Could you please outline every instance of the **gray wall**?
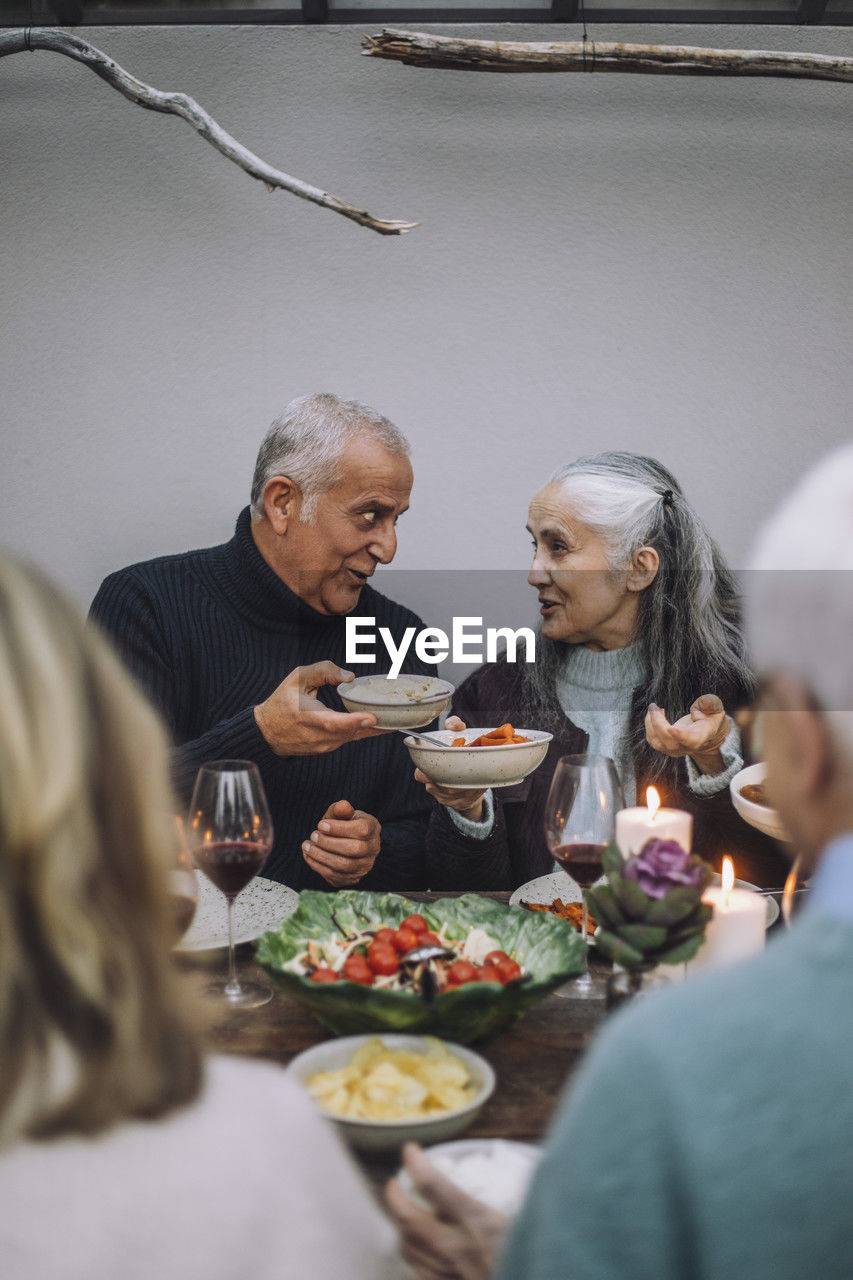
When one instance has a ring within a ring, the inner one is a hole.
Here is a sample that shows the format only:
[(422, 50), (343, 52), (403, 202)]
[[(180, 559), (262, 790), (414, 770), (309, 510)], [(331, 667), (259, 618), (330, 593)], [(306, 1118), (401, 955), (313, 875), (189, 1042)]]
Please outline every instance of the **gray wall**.
[[(284, 401), (309, 389), (331, 389), (372, 402), (404, 426), (416, 446), (414, 507), (401, 526), (401, 568), (521, 568), (527, 563), (526, 500), (553, 467), (581, 452), (616, 446), (654, 453), (671, 465), (735, 562), (743, 561), (754, 525), (812, 458), (850, 434), (851, 86), (803, 82), (614, 76), (492, 76), (411, 69), (359, 57), (359, 28), (94, 28), (83, 33), (145, 81), (194, 95), (224, 126), (270, 162), (385, 216), (419, 218), (423, 225), (404, 239), (383, 238), (282, 193), (271, 195), (219, 156), (177, 119), (140, 111), (79, 65), (47, 52), (0, 61), (0, 200), (2, 204), (2, 451), (0, 541), (50, 567), (84, 603), (107, 571), (132, 560), (225, 539), (245, 499), (258, 439)], [(600, 38), (853, 53), (851, 29), (600, 28)], [(512, 28), (510, 38), (571, 38), (575, 28)]]

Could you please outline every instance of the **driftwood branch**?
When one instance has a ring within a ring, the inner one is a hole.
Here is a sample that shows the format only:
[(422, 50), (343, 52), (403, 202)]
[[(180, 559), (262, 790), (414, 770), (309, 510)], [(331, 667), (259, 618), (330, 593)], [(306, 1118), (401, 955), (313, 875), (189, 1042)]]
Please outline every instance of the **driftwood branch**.
[(627, 44), (587, 40), (583, 42), (522, 42), (492, 41), (443, 36), (385, 28), (379, 35), (362, 37), (364, 56), (395, 60), (411, 66), (495, 72), (620, 72), (675, 75), (766, 76), (805, 78), (853, 82), (853, 58), (815, 54)]
[(146, 109), (179, 116), (209, 143), (252, 177), (261, 180), (269, 190), (281, 189), (328, 209), (384, 235), (402, 234), (418, 226), (417, 222), (391, 221), (379, 219), (339, 198), (271, 166), (247, 149), (229, 134), (192, 98), (182, 93), (160, 91), (136, 79), (102, 51), (78, 37), (56, 30), (26, 29), (0, 33), (0, 57), (33, 49), (60, 53), (84, 64), (133, 103)]

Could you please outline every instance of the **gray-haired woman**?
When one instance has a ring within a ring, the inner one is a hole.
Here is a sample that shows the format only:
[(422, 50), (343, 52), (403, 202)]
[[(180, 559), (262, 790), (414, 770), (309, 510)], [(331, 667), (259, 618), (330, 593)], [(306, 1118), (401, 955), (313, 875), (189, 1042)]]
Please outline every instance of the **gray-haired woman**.
[(713, 860), (732, 851), (739, 874), (766, 886), (783, 882), (785, 862), (773, 842), (744, 826), (729, 804), (727, 784), (743, 763), (738, 731), (729, 713), (752, 697), (753, 681), (745, 658), (735, 584), (721, 554), (672, 474), (656, 460), (627, 452), (610, 452), (579, 460), (560, 469), (530, 503), (528, 527), (535, 555), (528, 579), (539, 597), (541, 623), (536, 665), (502, 661), (480, 668), (457, 689), (449, 728), (510, 722), (554, 733), (544, 765), (517, 786), (495, 793), (444, 789), (418, 774), (438, 803), (426, 839), (431, 888), (507, 889), (553, 869), (542, 828), (545, 798), (559, 756), (587, 751), (614, 758), (629, 805), (653, 782), (665, 803), (694, 813), (694, 849)]

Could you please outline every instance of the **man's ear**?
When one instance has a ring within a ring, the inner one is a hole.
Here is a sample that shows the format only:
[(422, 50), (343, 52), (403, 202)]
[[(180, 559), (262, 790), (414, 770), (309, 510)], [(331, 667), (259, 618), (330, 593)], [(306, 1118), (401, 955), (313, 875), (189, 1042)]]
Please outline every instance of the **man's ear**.
[(790, 674), (782, 673), (773, 676), (768, 683), (768, 702), (772, 708), (783, 713), (770, 730), (783, 735), (782, 744), (790, 765), (795, 769), (803, 798), (812, 801), (820, 799), (832, 781), (835, 764), (835, 752), (831, 736), (825, 719), (802, 683)]
[(265, 516), (275, 533), (280, 536), (287, 532), (288, 522), (293, 520), (298, 514), (301, 504), (301, 492), (289, 476), (278, 475), (271, 478), (267, 483), (264, 489), (263, 499)]
[(641, 592), (651, 585), (659, 570), (660, 560), (657, 551), (652, 546), (644, 546), (634, 553), (627, 578), (627, 590), (635, 592)]

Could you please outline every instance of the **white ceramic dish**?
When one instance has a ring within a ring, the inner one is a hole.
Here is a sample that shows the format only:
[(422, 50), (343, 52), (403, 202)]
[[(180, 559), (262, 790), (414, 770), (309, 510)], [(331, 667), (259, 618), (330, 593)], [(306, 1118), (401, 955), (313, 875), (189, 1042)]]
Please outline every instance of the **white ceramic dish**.
[[(455, 1043), (443, 1042), (451, 1053), (467, 1066), (473, 1085), (472, 1099), (462, 1107), (425, 1117), (402, 1120), (378, 1120), (344, 1117), (325, 1112), (352, 1146), (360, 1150), (376, 1152), (397, 1150), (408, 1141), (429, 1144), (443, 1141), (461, 1132), (475, 1119), (495, 1088), (495, 1076), (489, 1062), (471, 1050)], [(389, 1048), (424, 1053), (430, 1043), (427, 1037), (390, 1033), (340, 1037), (324, 1042), (301, 1053), (291, 1063), (287, 1071), (303, 1086), (316, 1072), (339, 1069), (349, 1063), (357, 1050), (368, 1040), (378, 1038)]]
[[(294, 911), (298, 903), (298, 893), (283, 884), (258, 876), (241, 892), (234, 902), (234, 944), (253, 941), (266, 931), (276, 929), (283, 919)], [(195, 915), (190, 928), (175, 949), (179, 951), (195, 951), (228, 947), (226, 898), (202, 873), (196, 872), (198, 899)]]
[[(514, 1215), (520, 1207), (542, 1154), (541, 1148), (531, 1144), (492, 1138), (459, 1140), (434, 1146), (429, 1153), (429, 1160), (462, 1191), (473, 1196), (497, 1211), (509, 1215)], [(401, 1169), (398, 1175), (404, 1190), (417, 1201), (421, 1202), (405, 1169)]]
[(454, 690), (453, 684), (439, 678), (404, 674), (392, 679), (381, 675), (358, 677), (352, 681), (338, 686), (336, 691), (349, 712), (367, 711), (377, 716), (377, 729), (416, 729), (428, 725), (446, 710)]
[(487, 728), (468, 728), (462, 732), (440, 730), (427, 735), (434, 746), (425, 745), (424, 740), (405, 739), (413, 763), (437, 784), (455, 789), (508, 787), (517, 784), (540, 764), (545, 757), (552, 735), (543, 731), (528, 729), (516, 729), (517, 735), (529, 738), (529, 742), (482, 747), (450, 747), (453, 740), (464, 737), (467, 743), (491, 730)]
[(582, 902), (582, 891), (577, 882), (561, 869), (526, 882), (514, 891), (509, 900), (510, 905), (520, 905), (524, 903), (549, 904), (559, 897), (565, 903)]
[[(582, 891), (579, 885), (563, 871), (556, 871), (527, 882), (514, 891), (509, 900), (510, 905), (520, 905), (524, 903), (549, 904), (559, 897), (565, 903), (582, 901)], [(766, 896), (766, 927), (770, 928), (779, 917), (780, 909), (775, 899)], [(735, 882), (737, 887), (759, 893), (763, 893), (757, 886), (738, 878)], [(721, 880), (719, 874), (715, 874), (712, 883), (719, 885)]]
[(729, 787), (733, 804), (737, 812), (747, 823), (765, 834), (783, 842), (788, 842), (789, 838), (778, 812), (772, 808), (757, 804), (744, 798), (742, 788), (746, 785), (756, 785), (764, 782), (766, 775), (766, 763), (760, 762), (740, 770), (730, 782)]

